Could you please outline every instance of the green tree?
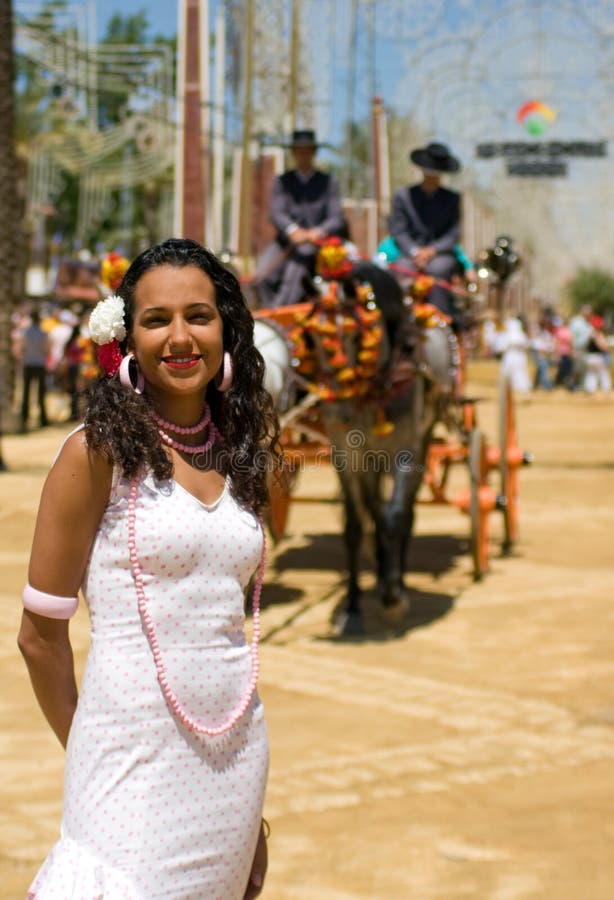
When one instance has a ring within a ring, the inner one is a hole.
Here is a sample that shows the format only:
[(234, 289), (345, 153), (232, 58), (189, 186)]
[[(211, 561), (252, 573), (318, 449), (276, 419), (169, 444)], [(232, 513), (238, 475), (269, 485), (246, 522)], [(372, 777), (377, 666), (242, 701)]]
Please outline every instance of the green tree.
[(339, 155), (339, 160), (333, 168), (339, 180), (343, 194), (346, 198), (362, 199), (371, 197), (373, 193), (372, 174), (370, 163), (371, 155), (371, 124), (368, 119), (366, 122), (350, 122), (345, 125), (343, 140)]
[[(160, 227), (157, 211), (162, 206), (161, 197), (173, 189), (171, 168), (163, 176), (152, 177), (144, 184), (129, 183), (110, 191), (107, 209), (88, 234), (77, 234), (78, 215), (82, 170), (63, 167), (61, 187), (49, 200), (44, 223), (46, 244), (54, 234), (60, 236), (54, 247), (62, 253), (73, 253), (75, 246), (83, 245), (95, 252), (101, 244), (109, 249), (119, 246), (129, 255), (158, 239)], [(21, 190), (24, 195), (29, 162), (36, 147), (59, 146), (65, 138), (75, 147), (86, 147), (92, 134), (92, 122), (78, 103), (67, 115), (71, 98), (77, 95), (80, 86), (55, 73), (39, 59), (20, 55), (16, 60), (17, 124), (16, 128)], [(128, 117), (143, 110), (142, 83), (143, 62), (138, 46), (166, 44), (176, 54), (176, 38), (157, 36), (149, 40), (147, 34), (149, 26), (147, 13), (144, 9), (133, 15), (112, 17), (100, 45), (103, 50), (117, 48), (117, 53), (100, 52), (97, 58), (96, 124), (101, 132), (111, 132)], [(61, 25), (60, 14), (65, 12), (66, 0), (48, 0), (35, 16), (27, 18), (28, 35), (42, 48), (51, 48), (67, 39), (77, 41), (72, 26)], [(105, 161), (115, 166), (118, 173), (130, 167), (138, 153), (136, 140), (126, 143)], [(55, 159), (62, 167), (62, 157), (56, 153)], [(145, 107), (151, 98), (145, 94)]]
[[(74, 114), (66, 115), (77, 87), (55, 69), (47, 66), (37, 58), (14, 52), (15, 118), (15, 146), (17, 158), (17, 175), (20, 196), (26, 197), (26, 184), (31, 161), (34, 151), (46, 142), (64, 134), (69, 130), (87, 127), (76, 106)], [(78, 175), (64, 170), (61, 180), (61, 186), (54, 195), (48, 198), (51, 204), (46, 210), (43, 229), (45, 241), (54, 232), (65, 236), (63, 250), (72, 249), (78, 204)], [(66, 40), (77, 41), (74, 26), (60, 27), (58, 17), (66, 8), (66, 0), (48, 0), (33, 17), (27, 17), (27, 31), (31, 41), (38, 45), (40, 54), (43, 48), (50, 48)], [(32, 242), (32, 232), (38, 225), (30, 218), (23, 221), (27, 246)], [(25, 26), (26, 20), (23, 15), (19, 21)]]
[[(345, 123), (342, 142), (338, 152), (338, 158), (331, 167), (339, 179), (345, 195), (360, 199), (371, 197), (373, 189), (371, 165), (372, 143), (372, 122), (370, 118), (359, 122)], [(424, 136), (416, 127), (412, 119), (398, 114), (391, 110), (387, 114), (389, 158), (391, 186), (393, 190), (409, 182), (411, 171), (408, 155), (410, 150), (424, 143)]]
[[(175, 36), (169, 38), (157, 35), (150, 42), (148, 38), (149, 22), (146, 9), (142, 9), (135, 14), (126, 16), (115, 14), (111, 19), (100, 45), (111, 49), (114, 45), (133, 48), (136, 66), (134, 75), (126, 74), (119, 77), (108, 61), (109, 57), (102, 53), (98, 76), (99, 84), (103, 86), (98, 92), (98, 120), (101, 128), (114, 126), (138, 111), (133, 106), (135, 96), (141, 86), (139, 71), (138, 47), (150, 43), (154, 45), (168, 45), (172, 50), (175, 70), (177, 41)], [(154, 243), (158, 238), (155, 223), (155, 210), (159, 204), (161, 192), (172, 185), (172, 173), (168, 172), (143, 184), (127, 185), (112, 192), (111, 209), (106, 219), (101, 222), (96, 234), (90, 236), (90, 246), (93, 251), (99, 242), (110, 248), (120, 246), (130, 257), (141, 249), (143, 245)], [(130, 160), (137, 152), (134, 140), (123, 147), (115, 156), (119, 172), (124, 162)]]
[(614, 274), (600, 268), (582, 267), (566, 286), (566, 293), (573, 309), (577, 310), (584, 305), (590, 305), (594, 311), (602, 315), (609, 314), (610, 317), (614, 315)]
[[(100, 127), (117, 124), (123, 116), (128, 113), (130, 101), (133, 94), (139, 87), (139, 82), (127, 74), (119, 77), (110, 66), (107, 57), (103, 55), (99, 63), (98, 80), (101, 85), (108, 84), (109, 88), (98, 91), (98, 118)], [(149, 25), (146, 10), (141, 10), (133, 15), (125, 16), (114, 14), (108, 25), (106, 33), (100, 42), (103, 47), (112, 47), (113, 45), (134, 46), (136, 53), (136, 45), (145, 44)]]

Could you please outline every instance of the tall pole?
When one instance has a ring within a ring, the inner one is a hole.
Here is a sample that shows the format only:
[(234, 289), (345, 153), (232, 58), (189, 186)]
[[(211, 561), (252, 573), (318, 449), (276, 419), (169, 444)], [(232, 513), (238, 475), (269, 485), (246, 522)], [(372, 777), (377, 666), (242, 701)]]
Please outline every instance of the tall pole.
[(206, 240), (205, 224), (207, 220), (209, 179), (208, 174), (208, 124), (209, 102), (208, 79), (208, 51), (203, 63), (203, 35), (208, 35), (208, 0), (179, 0), (179, 27), (178, 56), (180, 63), (177, 81), (178, 103), (178, 125), (175, 182), (175, 235), (191, 238), (203, 244)]
[(298, 88), (300, 61), (300, 25), (301, 7), (300, 0), (292, 0), (292, 17), (291, 26), (290, 59), (289, 98), (288, 104), (289, 110), (289, 131), (292, 132), (297, 126)]
[(211, 122), (212, 111), (210, 79), (210, 37), (209, 0), (198, 0), (199, 12), (200, 37), (198, 54), (199, 60), (199, 97), (202, 171), (203, 175), (203, 188), (202, 207), (199, 212), (204, 232), (204, 243), (210, 248), (212, 237), (211, 196)]
[[(367, 43), (368, 65), (368, 95), (371, 99), (373, 108), (375, 115), (376, 90), (375, 41), (375, 17), (374, 19), (375, 5), (374, 0), (367, 0), (366, 12), (367, 20)], [(371, 144), (371, 156), (370, 160), (371, 166), (371, 194), (374, 198), (378, 198), (378, 171), (379, 163), (377, 159), (377, 150), (375, 140), (375, 136), (373, 133)], [(378, 241), (379, 239), (379, 218), (376, 227)]]
[(87, 9), (87, 30), (88, 42), (87, 53), (83, 54), (85, 70), (85, 77), (87, 105), (91, 129), (95, 133), (98, 128), (98, 101), (96, 56), (97, 50), (96, 25), (96, 5), (95, 0), (88, 0)]
[(353, 159), (354, 147), (354, 108), (357, 46), (358, 40), (358, 0), (351, 0), (350, 35), (346, 114), (347, 120), (347, 156), (345, 169), (344, 188), (345, 197), (351, 197), (354, 189), (354, 163)]
[(213, 149), (212, 206), (212, 232), (211, 245), (215, 251), (221, 251), (224, 244), (223, 221), (224, 171), (225, 142), (224, 138), (225, 120), (224, 110), (225, 88), (225, 76), (226, 36), (224, 10), (220, 5), (216, 15), (215, 38), (215, 79), (214, 102), (213, 131)]
[(250, 153), (251, 145), (252, 115), (253, 42), (253, 0), (246, 0), (245, 45), (244, 59), (245, 63), (243, 109), (243, 127), (241, 165), (241, 212), (239, 242), (239, 254), (242, 260), (242, 271), (245, 276), (251, 274), (252, 262), (251, 258), (252, 200), (252, 186)]
[(374, 96), (372, 102), (372, 131), (373, 153), (373, 176), (374, 196), (376, 203), (377, 221), (376, 226), (378, 242), (387, 230), (387, 221), (390, 211), (390, 177), (388, 137), (386, 115), (384, 105), (379, 96)]
[(377, 88), (376, 44), (375, 33), (375, 4), (376, 0), (367, 0), (368, 42), (368, 63), (369, 93), (371, 97), (375, 96)]
[(186, 31), (185, 24), (185, 12), (183, 0), (178, 0), (177, 45), (176, 104), (175, 162), (174, 171), (174, 197), (173, 220), (173, 235), (181, 238), (183, 231), (183, 194), (184, 126), (185, 112), (183, 102), (185, 94), (185, 69), (181, 61), (185, 60)]

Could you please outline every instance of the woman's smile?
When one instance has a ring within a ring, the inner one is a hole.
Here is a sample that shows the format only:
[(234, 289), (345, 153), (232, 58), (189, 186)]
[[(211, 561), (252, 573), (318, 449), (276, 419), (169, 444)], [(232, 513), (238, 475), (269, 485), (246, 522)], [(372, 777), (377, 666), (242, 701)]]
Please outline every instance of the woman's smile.
[(190, 369), (197, 365), (203, 356), (194, 354), (195, 355), (183, 356), (170, 356), (162, 357), (162, 362), (166, 364), (169, 368), (178, 369)]

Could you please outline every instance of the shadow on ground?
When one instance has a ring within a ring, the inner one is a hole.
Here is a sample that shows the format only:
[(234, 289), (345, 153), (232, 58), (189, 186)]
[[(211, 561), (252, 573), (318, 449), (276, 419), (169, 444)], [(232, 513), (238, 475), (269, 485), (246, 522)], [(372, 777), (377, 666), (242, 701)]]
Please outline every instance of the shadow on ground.
[(355, 623), (348, 628), (345, 619), (345, 605), (342, 600), (334, 607), (330, 618), (332, 633), (320, 639), (335, 642), (381, 642), (400, 639), (412, 631), (429, 625), (435, 621), (444, 617), (454, 608), (454, 597), (447, 593), (408, 589), (409, 610), (399, 614), (382, 607), (373, 591), (364, 591), (362, 603), (362, 624), (357, 627)]
[[(398, 613), (382, 609), (374, 590), (364, 589), (362, 605), (362, 621), (358, 627), (346, 628), (342, 625), (344, 618), (344, 599), (339, 600), (331, 614), (332, 634), (323, 636), (324, 640), (345, 641), (382, 641), (401, 637), (409, 631), (425, 626), (446, 615), (453, 607), (455, 597), (446, 593), (414, 588), (411, 583), (413, 573), (425, 573), (437, 578), (453, 568), (458, 557), (467, 553), (467, 541), (444, 535), (422, 535), (413, 538), (405, 581), (408, 586), (409, 611)], [(333, 571), (343, 576), (345, 565), (345, 551), (341, 535), (331, 534), (310, 534), (303, 536), (306, 543), (301, 546), (290, 546), (278, 552), (271, 568), (278, 573), (292, 568), (303, 571)], [(265, 589), (262, 606), (298, 602), (307, 594), (310, 586), (306, 585), (304, 592), (295, 586), (290, 587), (272, 581)], [(363, 557), (364, 581), (373, 570), (372, 553), (366, 551)]]
[[(303, 537), (307, 543), (302, 546), (290, 546), (278, 552), (271, 566), (277, 571), (282, 571), (287, 569), (344, 571), (346, 567), (346, 556), (342, 536), (334, 534), (308, 534)], [(451, 570), (456, 564), (457, 558), (468, 553), (468, 540), (452, 536), (436, 534), (416, 536), (412, 538), (408, 557), (407, 576), (411, 581), (411, 572), (429, 573), (437, 577)], [(374, 562), (371, 546), (371, 536), (366, 536), (362, 560), (363, 571), (367, 572), (373, 568)]]
[(417, 535), (412, 538), (409, 551), (407, 569), (408, 576), (411, 581), (411, 572), (430, 574), (436, 578), (450, 571), (456, 564), (458, 558), (466, 556), (469, 549), (467, 539), (454, 536), (437, 534), (435, 535)]
[(310, 570), (331, 570), (337, 573), (345, 568), (345, 550), (341, 535), (326, 533), (328, 534), (307, 534), (301, 537), (306, 543), (301, 546), (289, 546), (283, 549), (283, 541), (278, 545), (281, 549), (277, 553), (275, 558), (272, 562), (272, 566), (277, 572), (289, 569)]

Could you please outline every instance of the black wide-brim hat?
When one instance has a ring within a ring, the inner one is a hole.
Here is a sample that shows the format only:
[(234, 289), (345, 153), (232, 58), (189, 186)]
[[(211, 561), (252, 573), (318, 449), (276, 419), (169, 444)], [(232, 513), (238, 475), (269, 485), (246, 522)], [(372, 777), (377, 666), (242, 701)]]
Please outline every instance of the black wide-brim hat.
[(303, 129), (301, 130), (295, 130), (292, 135), (291, 139), (287, 145), (289, 148), (302, 147), (312, 147), (316, 148), (320, 146), (317, 140), (315, 131), (311, 129)]
[(441, 143), (433, 142), (422, 148), (418, 148), (412, 151), (409, 156), (410, 160), (416, 165), (421, 168), (436, 172), (446, 172), (451, 173), (459, 171), (461, 167), (459, 160), (452, 156), (447, 146)]

